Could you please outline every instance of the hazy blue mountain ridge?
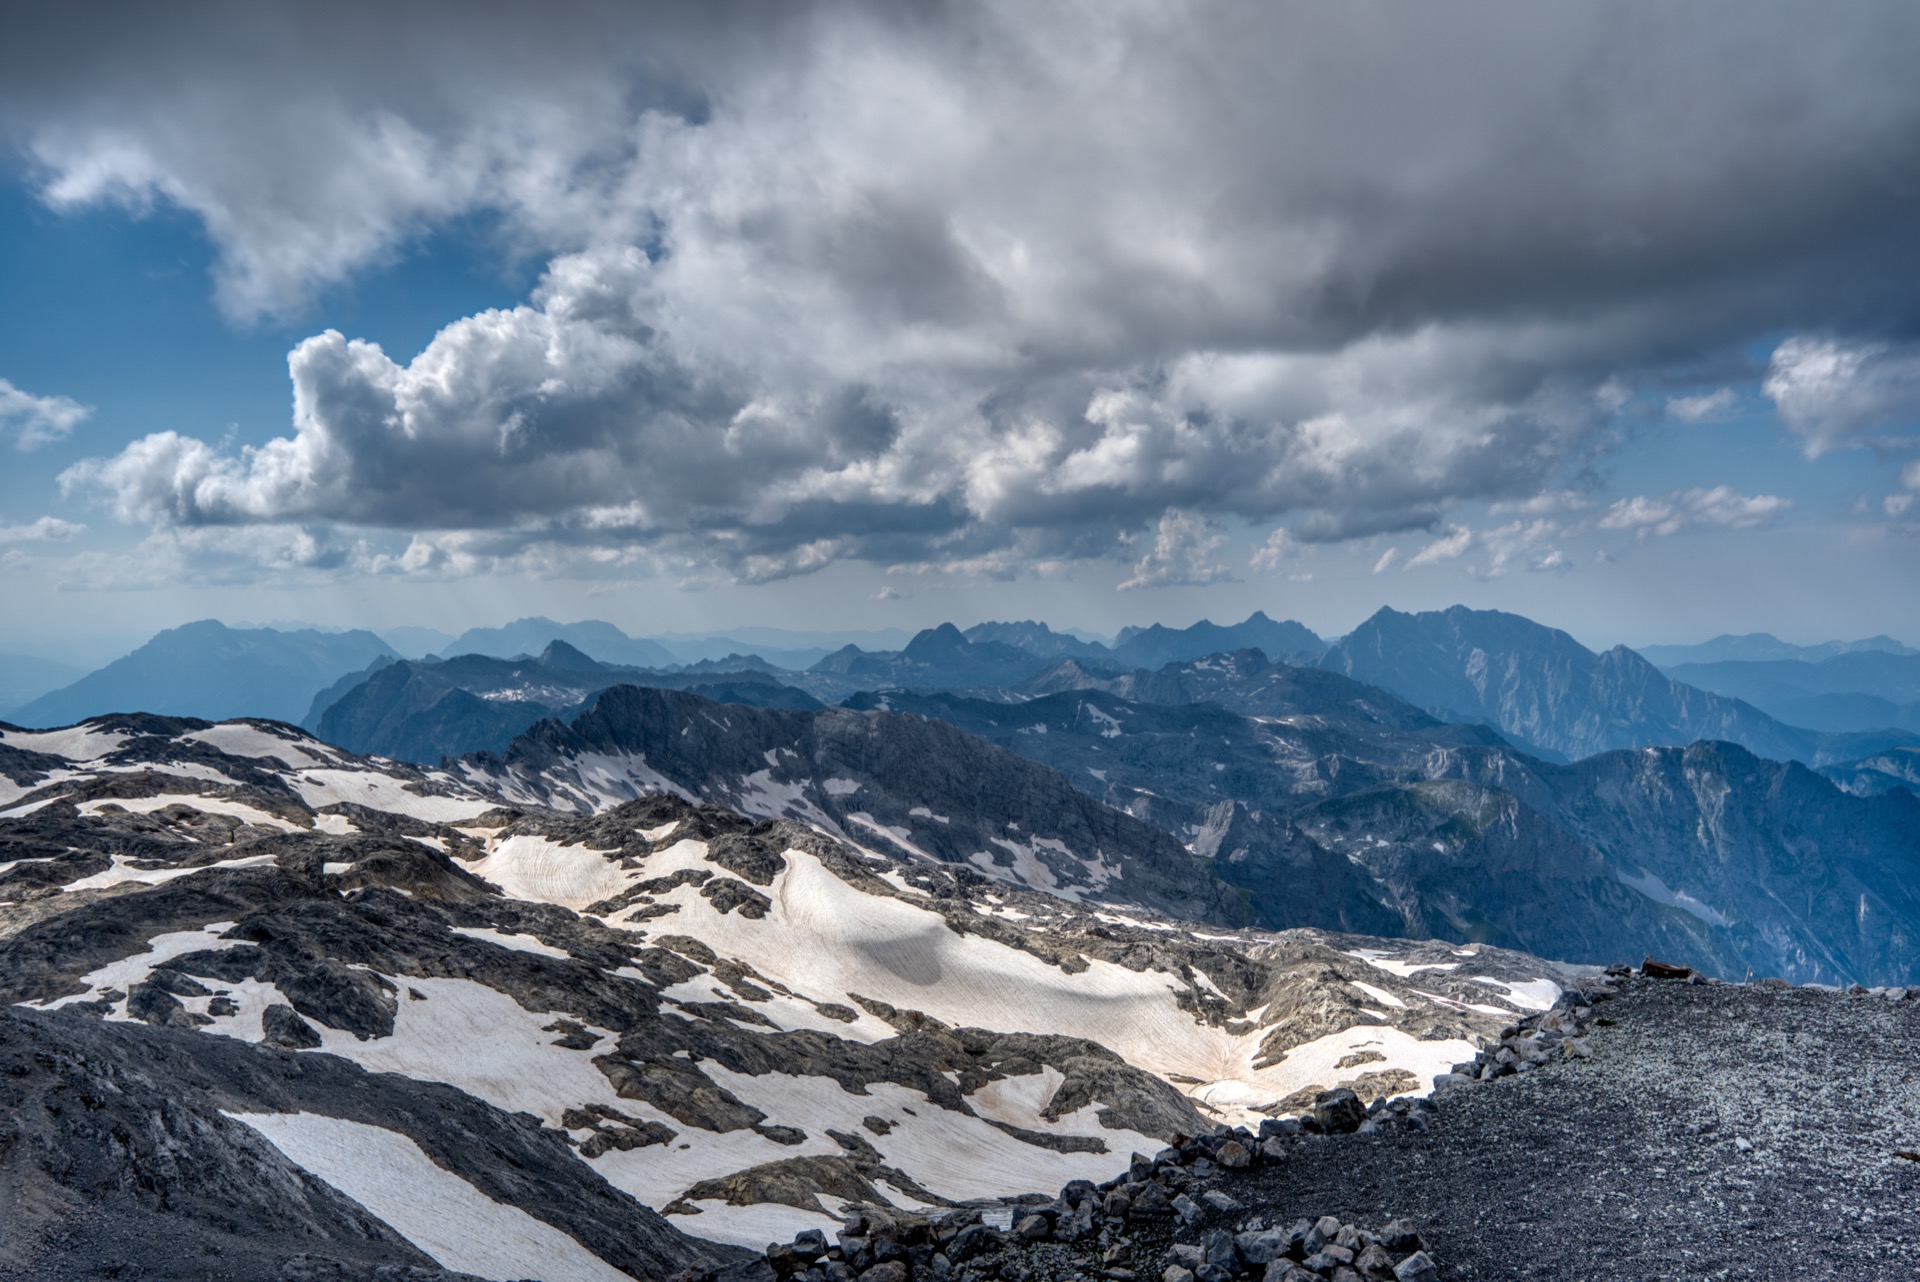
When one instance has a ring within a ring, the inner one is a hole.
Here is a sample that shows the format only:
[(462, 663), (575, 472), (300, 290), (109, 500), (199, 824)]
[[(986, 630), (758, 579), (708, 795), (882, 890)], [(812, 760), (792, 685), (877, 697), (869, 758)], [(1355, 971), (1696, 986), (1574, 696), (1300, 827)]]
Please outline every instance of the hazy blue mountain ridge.
[(320, 737), (355, 752), (429, 764), (463, 753), (504, 748), (514, 737), (544, 718), (576, 714), (599, 692), (623, 682), (696, 689), (719, 702), (753, 702), (788, 708), (821, 706), (806, 693), (755, 671), (665, 672), (603, 664), (560, 640), (553, 640), (537, 658), (502, 659), (478, 654), (434, 661), (397, 661), (380, 667), (313, 714), (309, 726)]
[(678, 657), (654, 641), (630, 636), (614, 625), (594, 619), (564, 625), (540, 616), (516, 620), (497, 628), (471, 628), (438, 652), (443, 659), (475, 654), (503, 658), (540, 654), (551, 641), (559, 640), (603, 663), (652, 668), (667, 668), (678, 664)]
[(1703, 643), (1685, 644), (1643, 645), (1634, 647), (1643, 657), (1663, 668), (1692, 663), (1741, 662), (1784, 660), (1818, 662), (1844, 654), (1860, 652), (1875, 652), (1914, 656), (1920, 652), (1891, 637), (1880, 635), (1851, 641), (1837, 640), (1811, 645), (1799, 645), (1783, 641), (1766, 632), (1741, 635), (1721, 635)]
[(1677, 682), (1625, 646), (1596, 654), (1565, 633), (1516, 615), (1454, 607), (1445, 611), (1409, 615), (1385, 607), (1329, 649), (1321, 665), (1392, 691), (1403, 699), (1450, 721), (1484, 721), (1533, 749), (1565, 760), (1615, 749), (1724, 739), (1772, 759), (1818, 762), (1824, 758), (1819, 734), (1780, 722), (1748, 704)]
[(1817, 660), (1782, 659), (1679, 664), (1665, 669), (1670, 677), (1707, 690), (1744, 700), (1787, 722), (1826, 732), (1887, 728), (1920, 731), (1920, 654), (1902, 654), (1879, 650), (1858, 650)]
[(368, 631), (325, 632), (316, 630), (233, 629), (213, 619), (162, 631), (133, 652), (64, 687), (26, 703), (10, 715), (22, 725), (64, 726), (91, 716), (117, 712), (144, 712), (215, 719), (250, 716), (295, 723), (307, 713), (316, 694), (346, 674), (364, 671), (375, 659), (399, 657), (384, 641)]

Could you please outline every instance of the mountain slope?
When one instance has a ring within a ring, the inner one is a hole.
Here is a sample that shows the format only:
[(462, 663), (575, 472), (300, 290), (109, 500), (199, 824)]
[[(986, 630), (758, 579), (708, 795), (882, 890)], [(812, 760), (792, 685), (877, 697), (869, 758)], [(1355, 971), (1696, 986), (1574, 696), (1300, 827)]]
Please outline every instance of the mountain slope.
[[(1754, 971), (1828, 982), (1907, 982), (1919, 964), (1920, 809), (1909, 794), (1863, 802), (1800, 766), (1766, 761), (1727, 743), (1604, 753), (1564, 766), (1537, 760), (1474, 728), (1443, 725), (1384, 694), (1331, 673), (1287, 669), (1248, 652), (1109, 680), (1010, 706), (948, 694), (885, 693), (856, 702), (945, 719), (1014, 752), (1052, 766), (1077, 787), (1181, 837), (1220, 879), (1241, 889), (1261, 921), (1488, 942), (1585, 961), (1634, 953), (1678, 957), (1722, 976)], [(1165, 699), (1215, 695), (1211, 702), (1138, 704), (1108, 691), (1147, 688)], [(1857, 790), (1906, 766), (1890, 754), (1860, 769)]]
[(61, 689), (31, 701), (10, 714), (23, 725), (67, 725), (91, 716), (139, 710), (158, 714), (223, 718), (250, 716), (293, 722), (304, 716), (315, 694), (348, 673), (362, 670), (378, 658), (398, 658), (389, 646), (371, 633), (359, 630), (335, 633), (312, 630), (234, 629), (212, 619), (161, 632), (135, 651)]
[(1128, 904), (1191, 919), (1237, 924), (1250, 920), (1245, 904), (1202, 874), (1196, 876), (1191, 855), (1167, 834), (1084, 795), (1055, 772), (941, 722), (883, 711), (787, 711), (718, 704), (691, 694), (623, 686), (599, 694), (591, 708), (568, 725), (545, 722), (517, 740), (502, 757), (470, 756), (455, 767), (471, 784), (513, 800), (584, 811), (661, 790), (763, 816), (797, 818), (873, 848), (973, 867), (995, 878), (1059, 895)]
[(1596, 655), (1566, 634), (1515, 615), (1455, 607), (1443, 612), (1407, 614), (1384, 608), (1330, 648), (1321, 665), (1382, 688), (1449, 721), (1483, 721), (1538, 750), (1569, 759), (1618, 748), (1685, 744), (1708, 738), (1738, 743), (1765, 757), (1814, 763), (1821, 757), (1818, 735), (1780, 723), (1751, 706), (1675, 682), (1625, 646)]
[(465, 1269), (496, 1278), (664, 1277), (737, 1259), (711, 1243), (763, 1244), (807, 1227), (831, 1231), (848, 1200), (909, 1207), (1056, 1189), (1073, 1178), (1104, 1179), (1175, 1132), (1292, 1109), (1337, 1082), (1371, 1097), (1419, 1089), (1518, 1015), (1548, 1005), (1570, 972), (1517, 954), (1295, 932), (1224, 932), (1089, 908), (991, 881), (969, 868), (854, 849), (792, 821), (765, 822), (659, 795), (586, 815), (500, 806), (445, 774), (355, 758), (281, 725), (117, 717), (55, 732), (0, 731), (0, 1003), (0, 1089), (20, 1143), (0, 1146), (0, 1184), (11, 1196), (0, 1256), (170, 1276), (373, 1278), (377, 1266)]

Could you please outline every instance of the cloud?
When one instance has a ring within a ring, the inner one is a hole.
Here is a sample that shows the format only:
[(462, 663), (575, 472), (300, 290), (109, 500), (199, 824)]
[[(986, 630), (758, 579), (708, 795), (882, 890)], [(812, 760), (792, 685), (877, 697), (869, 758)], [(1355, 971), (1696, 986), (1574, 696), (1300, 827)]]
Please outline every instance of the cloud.
[(1248, 562), (1251, 569), (1270, 572), (1279, 570), (1286, 562), (1298, 554), (1299, 545), (1283, 526), (1273, 530), (1262, 544), (1254, 550)]
[(912, 593), (903, 591), (890, 584), (883, 586), (871, 595), (871, 599), (878, 601), (889, 601), (911, 599)]
[(1471, 547), (1474, 541), (1474, 533), (1466, 526), (1454, 526), (1446, 534), (1430, 543), (1406, 562), (1404, 569), (1409, 570), (1460, 557)]
[(1725, 485), (1709, 488), (1693, 488), (1660, 497), (1638, 496), (1615, 501), (1598, 520), (1599, 529), (1632, 532), (1643, 539), (1650, 535), (1665, 537), (1687, 528), (1701, 525), (1743, 529), (1769, 522), (1794, 506), (1789, 499), (1775, 495), (1743, 495)]
[(1886, 496), (1882, 502), (1882, 508), (1886, 516), (1892, 519), (1901, 519), (1916, 501), (1916, 494), (1909, 492)]
[(1595, 501), (1570, 489), (1539, 494), (1523, 500), (1496, 502), (1488, 507), (1489, 514), (1495, 517), (1512, 516), (1540, 517), (1590, 510)]
[(1404, 14), (1388, 37), (1366, 10), (1342, 7), (930, 5), (628, 6), (565, 1), (546, 8), (363, 4), (128, 13), (110, 42), (73, 6), (43, 6), (0, 47), (0, 116), (55, 209), (175, 207), (199, 218), (215, 250), (215, 296), (236, 320), (287, 315), (453, 227), (487, 226), (500, 252), (548, 265), (526, 305), (456, 319), (410, 363), (331, 331), (293, 350), (294, 422), (280, 439), (232, 453), (193, 433), (155, 434), (67, 473), (66, 486), (153, 530), (340, 527), (338, 542), (427, 537), (420, 569), (463, 563), (448, 532), (484, 535), (489, 546), (688, 558), (758, 582), (850, 559), (1000, 573), (1094, 557), (1135, 560), (1128, 533), (1177, 520), (1285, 522), (1303, 544), (1439, 528), (1459, 504), (1528, 504), (1580, 484), (1633, 391), (1777, 333), (1824, 333), (1851, 352), (1897, 341), (1920, 265), (1920, 191), (1901, 181), (1920, 122), (1920, 87), (1884, 50), (1913, 47), (1920, 17), (1909, 5), (1858, 6), (1848, 19), (1702, 3), (1662, 11), (1544, 8)]
[(1718, 422), (1731, 417), (1739, 399), (1731, 387), (1723, 387), (1713, 392), (1690, 396), (1669, 398), (1666, 408), (1669, 416), (1691, 423)]
[(1400, 554), (1398, 546), (1388, 548), (1377, 560), (1372, 568), (1371, 573), (1376, 576), (1384, 573), (1391, 569), (1399, 560)]
[(38, 543), (67, 541), (84, 532), (87, 526), (48, 516), (26, 524), (0, 524), (0, 544)]
[(65, 437), (92, 413), (91, 408), (64, 396), (34, 396), (20, 389), (8, 380), (0, 377), (0, 437), (12, 435), (16, 450), (28, 452)]
[(1763, 390), (1775, 403), (1782, 420), (1804, 437), (1809, 458), (1853, 440), (1869, 443), (1886, 434), (1911, 434), (1920, 424), (1920, 348), (1795, 337), (1782, 342), (1772, 355)]
[(1564, 573), (1573, 569), (1573, 563), (1563, 550), (1550, 544), (1563, 533), (1560, 523), (1546, 518), (1517, 520), (1482, 533), (1479, 540), (1489, 552), (1484, 566), (1477, 571), (1476, 577), (1488, 579), (1503, 577), (1517, 564), (1529, 572)]
[(1154, 544), (1136, 564), (1132, 576), (1118, 585), (1120, 591), (1169, 586), (1196, 586), (1231, 580), (1231, 573), (1211, 558), (1228, 542), (1226, 536), (1212, 533), (1205, 519), (1180, 511), (1169, 511), (1160, 519)]

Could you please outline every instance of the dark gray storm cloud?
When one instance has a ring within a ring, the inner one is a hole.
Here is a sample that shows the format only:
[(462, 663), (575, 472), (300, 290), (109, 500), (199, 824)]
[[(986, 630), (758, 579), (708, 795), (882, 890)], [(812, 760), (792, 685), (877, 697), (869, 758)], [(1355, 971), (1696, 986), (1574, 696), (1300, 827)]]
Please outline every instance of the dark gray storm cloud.
[(410, 364), (331, 333), (294, 351), (291, 434), (244, 454), (161, 433), (68, 473), (70, 490), (103, 496), (124, 519), (168, 528), (299, 523), (692, 549), (760, 578), (852, 557), (889, 561), (1137, 554), (1138, 531), (1160, 530), (1135, 579), (1206, 578), (1207, 520), (1285, 522), (1304, 541), (1429, 526), (1463, 501), (1524, 501), (1560, 487), (1610, 444), (1609, 421), (1627, 398), (1696, 394), (1689, 371), (1745, 367), (1812, 451), (1857, 441), (1909, 449), (1920, 321), (1919, 9), (1899, 4), (1458, 6), (1150, 4), (1075, 5), (485, 6), (209, 6), (121, 13), (109, 40), (82, 6), (48, 6), (0, 51), (0, 95), (10, 136), (55, 206), (165, 200), (200, 215), (221, 251), (215, 293), (235, 319), (287, 312), (449, 219), (484, 210), (552, 266), (526, 306), (456, 320)]

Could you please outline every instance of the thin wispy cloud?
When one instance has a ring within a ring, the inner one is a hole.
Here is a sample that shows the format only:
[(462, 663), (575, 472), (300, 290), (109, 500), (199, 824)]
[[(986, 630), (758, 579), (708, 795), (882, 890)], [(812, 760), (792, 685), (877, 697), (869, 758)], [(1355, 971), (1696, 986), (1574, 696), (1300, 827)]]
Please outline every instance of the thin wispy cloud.
[(22, 390), (6, 379), (0, 377), (0, 439), (11, 438), (15, 448), (22, 452), (29, 452), (66, 437), (92, 414), (91, 408), (63, 395), (37, 396)]

